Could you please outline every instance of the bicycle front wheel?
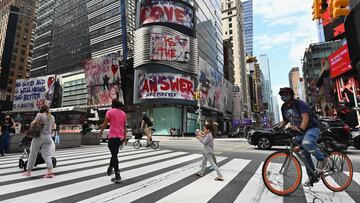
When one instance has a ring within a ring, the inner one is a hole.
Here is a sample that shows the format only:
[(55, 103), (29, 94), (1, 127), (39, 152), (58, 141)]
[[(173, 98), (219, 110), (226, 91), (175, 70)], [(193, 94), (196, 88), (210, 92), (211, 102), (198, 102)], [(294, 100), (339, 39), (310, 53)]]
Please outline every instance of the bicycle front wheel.
[(137, 140), (133, 143), (133, 147), (136, 149), (139, 149), (141, 146), (141, 144), (139, 140)]
[(286, 196), (296, 191), (299, 186), (301, 182), (302, 176), (301, 166), (297, 158), (293, 156), (290, 158), (289, 152), (275, 152), (268, 157), (265, 161), (262, 170), (262, 175), (263, 181), (265, 185), (272, 193), (282, 196)]
[(353, 176), (353, 169), (351, 161), (347, 155), (341, 152), (332, 152), (328, 158), (329, 158), (329, 162), (326, 167), (324, 172), (321, 176), (323, 182), (327, 188), (335, 192), (339, 192), (345, 190), (351, 183)]

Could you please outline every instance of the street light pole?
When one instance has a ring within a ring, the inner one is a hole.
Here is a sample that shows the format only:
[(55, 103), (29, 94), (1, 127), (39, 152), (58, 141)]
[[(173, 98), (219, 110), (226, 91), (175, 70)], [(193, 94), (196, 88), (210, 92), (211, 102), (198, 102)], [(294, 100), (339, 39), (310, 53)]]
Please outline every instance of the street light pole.
[(201, 82), (199, 81), (198, 89), (197, 94), (198, 92), (200, 97), (198, 99), (197, 97), (198, 104), (198, 108), (197, 112), (198, 110), (198, 115), (199, 129), (202, 129), (201, 126), (202, 128), (201, 123), (201, 110), (202, 112), (201, 107)]

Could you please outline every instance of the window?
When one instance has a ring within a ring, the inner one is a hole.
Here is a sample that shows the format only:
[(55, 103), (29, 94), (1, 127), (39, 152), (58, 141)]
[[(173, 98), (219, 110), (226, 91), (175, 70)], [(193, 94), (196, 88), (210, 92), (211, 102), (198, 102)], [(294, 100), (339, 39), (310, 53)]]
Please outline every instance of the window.
[(232, 11), (230, 11), (229, 10), (228, 15), (232, 15)]
[(232, 28), (232, 24), (230, 22), (229, 27), (230, 28)]
[(15, 68), (15, 63), (11, 63), (11, 68)]
[(230, 35), (233, 34), (232, 30), (230, 30), (229, 33)]
[(227, 35), (227, 31), (225, 31), (225, 35)]
[(230, 19), (227, 21), (232, 22), (232, 18), (228, 18)]
[(25, 50), (23, 48), (21, 51), (21, 55), (25, 55)]
[(10, 71), (10, 76), (14, 76), (14, 71)]
[(8, 84), (12, 86), (13, 82), (13, 79), (8, 79)]
[(20, 62), (24, 62), (26, 60), (22, 57), (20, 57)]
[(228, 3), (227, 5), (229, 9), (230, 8), (232, 7), (232, 3)]

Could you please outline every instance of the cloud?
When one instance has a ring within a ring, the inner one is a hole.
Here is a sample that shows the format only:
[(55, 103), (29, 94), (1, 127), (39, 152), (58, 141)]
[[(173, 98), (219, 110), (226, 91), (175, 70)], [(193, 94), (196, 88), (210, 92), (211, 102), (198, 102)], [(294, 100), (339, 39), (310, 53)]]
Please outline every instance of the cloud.
[(293, 66), (298, 66), (304, 53), (306, 47), (308, 47), (310, 43), (317, 42), (317, 34), (316, 25), (312, 20), (311, 7), (312, 1), (310, 0), (253, 0), (254, 4), (254, 13), (255, 17), (262, 20), (267, 25), (263, 28), (264, 32), (254, 36), (255, 45), (262, 51), (260, 52), (268, 51), (274, 48), (279, 48), (283, 49), (282, 53), (286, 53)]
[(253, 4), (254, 10), (256, 15), (262, 16), (266, 21), (270, 21), (282, 18), (286, 18), (290, 16), (297, 15), (300, 13), (309, 12), (311, 13), (312, 0), (253, 0)]

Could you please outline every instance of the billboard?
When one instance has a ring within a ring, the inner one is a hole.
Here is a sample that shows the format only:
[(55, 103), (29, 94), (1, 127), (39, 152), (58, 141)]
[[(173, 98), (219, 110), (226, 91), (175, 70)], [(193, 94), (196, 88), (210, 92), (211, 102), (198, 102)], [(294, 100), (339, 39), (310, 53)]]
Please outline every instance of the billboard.
[(183, 4), (176, 2), (165, 0), (156, 0), (149, 3), (142, 3), (140, 10), (140, 25), (148, 24), (153, 23), (170, 23), (184, 26), (188, 28), (193, 29), (194, 23), (194, 18), (193, 9)]
[(121, 87), (121, 83), (120, 68), (117, 54), (113, 53), (92, 59), (88, 59), (83, 62), (85, 75), (88, 91), (88, 105), (107, 105), (111, 103), (112, 99), (118, 98), (123, 103), (123, 93)]
[[(341, 78), (337, 78), (335, 83), (336, 87), (337, 100), (342, 103), (349, 107), (355, 107), (355, 94), (358, 98), (360, 95), (359, 88), (359, 84), (358, 80), (354, 77), (339, 77)], [(355, 93), (354, 92), (355, 89)]]
[(218, 71), (213, 68), (205, 61), (201, 58), (199, 58), (199, 64), (200, 70), (199, 79), (201, 86), (201, 92), (202, 96), (201, 101), (201, 106), (205, 106), (219, 110), (223, 112), (228, 111), (232, 112), (233, 102), (233, 85), (222, 76)]
[(15, 111), (28, 110), (26, 111), (38, 110), (41, 106), (46, 105), (50, 106), (53, 98), (54, 93), (54, 89), (55, 75), (49, 75), (47, 76), (43, 76), (34, 78), (26, 79), (20, 79), (16, 80), (16, 84), (15, 91), (13, 99), (13, 110)]
[(151, 33), (150, 40), (150, 59), (153, 60), (177, 61), (182, 62), (188, 62), (190, 59), (190, 47), (189, 45), (190, 41), (189, 37), (178, 35), (173, 35), (158, 33)]
[(352, 69), (350, 62), (349, 51), (348, 53), (348, 48), (347, 44), (345, 44), (336, 51), (333, 53), (328, 57), (330, 64), (330, 75), (332, 79)]
[(137, 80), (136, 78), (137, 84), (136, 82), (135, 92), (137, 96), (137, 100), (146, 99), (175, 99), (190, 100), (194, 100), (194, 82), (192, 78), (188, 75), (168, 73), (146, 73), (139, 70), (136, 74)]
[[(330, 9), (328, 8), (322, 15), (322, 21), (325, 38), (325, 41), (331, 41), (337, 39), (339, 35), (343, 34), (345, 32), (344, 23), (345, 19), (344, 17), (340, 17), (334, 20), (330, 18)], [(331, 3), (329, 2), (331, 1), (327, 0), (327, 3)]]

